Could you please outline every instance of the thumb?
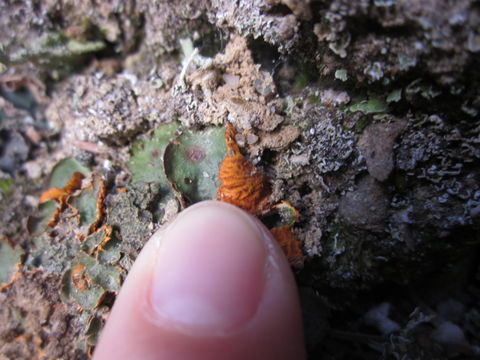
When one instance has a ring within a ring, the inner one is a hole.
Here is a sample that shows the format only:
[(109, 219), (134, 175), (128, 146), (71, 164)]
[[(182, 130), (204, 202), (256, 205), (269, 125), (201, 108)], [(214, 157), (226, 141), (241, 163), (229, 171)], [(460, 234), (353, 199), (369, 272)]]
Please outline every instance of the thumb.
[(142, 251), (130, 272), (116, 301), (102, 334), (94, 355), (94, 360), (120, 359), (305, 359), (300, 309), (295, 283), (288, 264), (281, 250), (268, 231), (260, 222), (236, 207), (225, 203), (209, 201), (194, 205), (179, 215), (172, 224), (154, 234)]

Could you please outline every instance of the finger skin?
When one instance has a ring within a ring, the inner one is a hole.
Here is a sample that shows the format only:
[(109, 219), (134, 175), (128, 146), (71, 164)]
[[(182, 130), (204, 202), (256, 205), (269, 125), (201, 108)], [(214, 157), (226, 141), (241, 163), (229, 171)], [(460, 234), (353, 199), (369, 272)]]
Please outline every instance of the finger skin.
[[(141, 252), (130, 272), (117, 298), (94, 354), (94, 360), (119, 359), (195, 359), (199, 360), (232, 359), (305, 359), (305, 354), (300, 309), (296, 285), (289, 266), (278, 244), (271, 238), (268, 230), (259, 222), (232, 205), (212, 201), (197, 204), (189, 208), (173, 222), (177, 224), (188, 216), (193, 216), (204, 208), (218, 208), (217, 227), (222, 223), (222, 213), (228, 212), (237, 216), (248, 217), (257, 227), (265, 246), (266, 258), (263, 289), (255, 313), (248, 321), (225, 331), (205, 330), (180, 326), (159, 316), (152, 305), (152, 288), (155, 277), (156, 262), (162, 249), (162, 241), (171, 241), (176, 239), (166, 239), (169, 231), (161, 230), (153, 235)], [(192, 277), (202, 276), (201, 271), (192, 272)], [(204, 256), (200, 250), (198, 256)]]

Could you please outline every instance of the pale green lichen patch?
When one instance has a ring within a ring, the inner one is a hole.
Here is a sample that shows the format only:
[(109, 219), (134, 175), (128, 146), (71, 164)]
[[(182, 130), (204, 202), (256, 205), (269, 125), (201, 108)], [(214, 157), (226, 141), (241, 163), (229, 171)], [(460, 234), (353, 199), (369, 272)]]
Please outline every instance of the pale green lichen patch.
[(100, 230), (90, 235), (83, 241), (82, 240), (81, 248), (84, 252), (90, 255), (93, 255), (104, 240), (106, 230), (104, 229), (100, 229)]
[(154, 131), (150, 139), (137, 141), (134, 145), (128, 166), (132, 174), (132, 183), (154, 183), (159, 184), (163, 191), (165, 200), (171, 199), (171, 193), (184, 198), (190, 203), (215, 198), (218, 185), (218, 174), (220, 165), (226, 154), (225, 131), (224, 127), (212, 127), (201, 130), (186, 129), (181, 132), (178, 122), (161, 126)]
[(97, 258), (99, 262), (106, 264), (114, 264), (118, 263), (121, 259), (122, 254), (121, 251), (121, 241), (114, 237), (112, 239), (102, 246), (102, 247), (97, 253)]
[(38, 235), (46, 230), (51, 219), (57, 207), (54, 201), (51, 200), (46, 202), (39, 205), (36, 214), (29, 217), (27, 221), (27, 228), (30, 234), (34, 235)]
[(382, 98), (378, 97), (373, 97), (369, 99), (357, 102), (348, 108), (350, 112), (355, 112), (359, 111), (365, 114), (379, 113), (387, 111), (388, 108), (386, 102)]
[[(74, 301), (83, 309), (88, 310), (92, 310), (98, 305), (100, 300), (102, 296), (105, 292), (103, 288), (97, 284), (94, 284), (85, 285), (85, 289), (82, 288), (81, 290), (76, 288), (72, 280), (75, 275), (71, 269), (64, 274), (62, 288), (62, 294), (64, 298), (64, 301), (68, 302), (70, 299)], [(82, 277), (86, 277), (84, 269), (82, 270), (78, 276)], [(80, 281), (84, 281), (87, 284), (87, 280), (83, 279)]]
[(74, 197), (71, 202), (71, 205), (79, 211), (80, 221), (80, 226), (88, 225), (94, 222), (97, 216), (97, 212), (96, 201), (98, 194), (94, 189), (85, 189), (78, 197)]
[[(82, 189), (80, 194), (71, 198), (69, 204), (78, 211), (80, 227), (90, 227), (102, 216), (99, 212), (98, 203), (99, 199), (102, 195), (101, 193), (103, 189), (103, 182), (99, 176), (93, 176), (90, 183), (86, 187)], [(89, 228), (83, 232), (90, 232)], [(91, 229), (93, 231), (96, 229)]]
[(15, 51), (6, 50), (6, 61), (7, 65), (31, 61), (41, 66), (52, 69), (70, 71), (77, 65), (81, 63), (82, 55), (91, 54), (105, 49), (106, 44), (103, 40), (83, 41), (70, 38), (58, 32), (46, 32), (34, 41), (25, 43), (23, 47)]
[(66, 301), (74, 301), (83, 309), (91, 310), (99, 306), (107, 292), (119, 292), (125, 271), (112, 265), (102, 264), (96, 259), (80, 251), (77, 256), (72, 262), (71, 268), (64, 274), (61, 293)]
[(23, 249), (10, 243), (6, 237), (0, 237), (0, 291), (7, 287), (14, 279), (14, 277), (22, 263), (22, 257), (24, 253)]
[(102, 321), (97, 317), (96, 316), (92, 316), (89, 320), (88, 322), (87, 329), (85, 333), (86, 339), (87, 344), (93, 346), (98, 342), (99, 335), (101, 330), (103, 327)]
[(102, 50), (105, 48), (105, 43), (102, 41), (80, 41), (73, 39), (69, 39), (66, 44), (66, 46), (67, 50), (73, 54), (82, 54), (86, 53), (95, 52)]
[(155, 130), (150, 138), (146, 140), (139, 140), (135, 142), (132, 148), (132, 155), (127, 165), (132, 173), (132, 183), (138, 183), (142, 182), (149, 183), (159, 183), (165, 186), (168, 184), (163, 167), (163, 157), (165, 149), (171, 139), (174, 138), (176, 132), (179, 126), (179, 123), (172, 123), (168, 124), (162, 125)]
[[(102, 218), (102, 208), (104, 184), (102, 178), (97, 175), (91, 175), (82, 181), (82, 187), (71, 194), (65, 193), (66, 198), (61, 205), (52, 200), (40, 204), (36, 213), (28, 218), (27, 227), (30, 234), (36, 236), (26, 265), (31, 268), (41, 267), (52, 273), (59, 274), (64, 272), (80, 248), (80, 240), (92, 232), (96, 231)], [(84, 167), (74, 159), (64, 159), (53, 168), (49, 181), (50, 186), (61, 190), (71, 179), (72, 174), (78, 172), (88, 175), (88, 169)], [(48, 228), (54, 229), (60, 241), (52, 239)]]
[(196, 202), (215, 198), (217, 189), (219, 185), (218, 176), (220, 165), (226, 155), (227, 149), (225, 139), (225, 127), (212, 127), (201, 131), (186, 130), (172, 142), (168, 146), (165, 152), (165, 170), (167, 177), (176, 189), (187, 198), (190, 202)]
[[(62, 236), (59, 236), (59, 239), (52, 238), (49, 233), (45, 232), (38, 235), (33, 239), (32, 244), (26, 263), (26, 268), (29, 270), (34, 270), (39, 268), (43, 269), (46, 273), (58, 275), (63, 274), (70, 265), (71, 260), (80, 249), (80, 244), (73, 234), (73, 229), (65, 230), (63, 226), (60, 230)], [(63, 232), (69, 232), (66, 234)]]
[[(40, 204), (38, 213), (29, 219), (29, 232), (35, 236), (25, 266), (27, 270), (42, 269), (45, 273), (57, 275), (62, 278), (60, 294), (63, 302), (76, 309), (82, 310), (78, 317), (80, 322), (86, 324), (83, 340), (78, 345), (85, 351), (96, 342), (103, 321), (99, 314), (108, 310), (111, 299), (119, 290), (126, 273), (125, 268), (120, 265), (120, 260), (128, 255), (121, 253), (121, 243), (112, 227), (104, 224), (104, 202), (106, 194), (104, 179), (99, 175), (91, 173), (74, 159), (65, 159), (55, 166), (50, 177), (48, 185), (64, 192), (66, 197), (59, 201), (50, 201)], [(78, 183), (73, 184), (78, 177), (78, 171), (87, 176)], [(51, 222), (53, 213), (55, 213), (55, 221)], [(66, 191), (71, 186), (74, 191)]]
[(121, 258), (121, 243), (114, 234), (113, 236), (111, 227), (103, 227), (89, 236), (82, 242), (82, 250), (86, 253), (96, 258), (100, 263), (113, 265), (118, 263)]
[(75, 172), (79, 172), (86, 176), (90, 171), (90, 170), (82, 165), (76, 160), (73, 158), (67, 158), (62, 160), (57, 164), (54, 167), (49, 178), (48, 184), (50, 188), (51, 187), (63, 188)]
[(336, 70), (334, 75), (336, 79), (340, 80), (344, 82), (348, 80), (348, 74), (346, 69), (339, 69), (337, 70)]
[(389, 93), (389, 94), (386, 99), (387, 104), (388, 103), (395, 102), (399, 102), (402, 98), (402, 89), (396, 89)]
[[(89, 174), (89, 169), (80, 164), (78, 161), (72, 158), (67, 158), (62, 160), (54, 166), (48, 180), (48, 187), (61, 189), (65, 187), (76, 171), (85, 175)], [(52, 219), (57, 207), (56, 203), (53, 200), (39, 204), (37, 212), (29, 217), (27, 221), (27, 229), (31, 235), (39, 235), (47, 229), (48, 225)], [(86, 209), (96, 205), (96, 200), (90, 203), (83, 198), (76, 201), (80, 204), (77, 204), (80, 212), (84, 219), (90, 211)]]

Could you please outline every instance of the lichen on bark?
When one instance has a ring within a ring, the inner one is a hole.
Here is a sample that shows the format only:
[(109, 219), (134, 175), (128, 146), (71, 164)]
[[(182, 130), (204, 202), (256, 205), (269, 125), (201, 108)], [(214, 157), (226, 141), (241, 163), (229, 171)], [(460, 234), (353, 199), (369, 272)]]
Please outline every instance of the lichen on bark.
[[(376, 356), (379, 348), (386, 358), (419, 355), (449, 358), (450, 352), (438, 354), (436, 346), (447, 349), (438, 334), (446, 320), (461, 328), (469, 343), (455, 350), (466, 356), (480, 343), (478, 240), (480, 208), (479, 162), (480, 108), (478, 65), (480, 9), (475, 1), (309, 0), (201, 1), (99, 1), (92, 5), (41, 0), (1, 3), (0, 7), (0, 206), (1, 237), (21, 253), (19, 276), (0, 292), (0, 358), (53, 358), (80, 359), (89, 355), (114, 299), (118, 286), (149, 236), (185, 206), (169, 186), (182, 180), (185, 190), (205, 170), (200, 165), (191, 176), (174, 165), (184, 157), (182, 138), (189, 147), (191, 134), (203, 134), (230, 121), (238, 131), (234, 138), (244, 156), (272, 180), (271, 204), (287, 199), (301, 214), (294, 228), (306, 257), (305, 268), (296, 274), (305, 311), (307, 346), (312, 359), (326, 353), (338, 359)], [(105, 182), (104, 215), (91, 234), (88, 226), (72, 208), (86, 205), (92, 214), (98, 209), (91, 200), (98, 195), (95, 191), (68, 203), (54, 229), (46, 225), (53, 203), (38, 204), (41, 193), (51, 187), (46, 180), (60, 160), (70, 156)], [(386, 322), (400, 323), (390, 342), (378, 340)], [(107, 275), (116, 265), (119, 284), (94, 278), (104, 270)], [(455, 320), (445, 315), (454, 301), (463, 305)], [(169, 145), (169, 178), (163, 178), (164, 152)], [(92, 298), (78, 298), (79, 289), (92, 289)], [(164, 138), (157, 132), (168, 127), (174, 129)], [(375, 346), (358, 346), (366, 336)], [(431, 346), (420, 341), (425, 334), (434, 342)], [(455, 269), (455, 281), (443, 270)], [(204, 159), (194, 150), (193, 159)], [(107, 252), (95, 251), (101, 245)]]

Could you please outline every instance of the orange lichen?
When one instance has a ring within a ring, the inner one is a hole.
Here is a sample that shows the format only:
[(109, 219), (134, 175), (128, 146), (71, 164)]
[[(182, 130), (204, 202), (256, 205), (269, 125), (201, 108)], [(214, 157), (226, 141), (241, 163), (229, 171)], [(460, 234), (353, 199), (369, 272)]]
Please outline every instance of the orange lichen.
[(36, 356), (36, 358), (38, 360), (44, 360), (46, 356), (46, 350), (41, 349), (40, 351), (40, 348)]
[(255, 215), (262, 215), (269, 211), (271, 207), (271, 187), (269, 179), (264, 173), (259, 170), (248, 160), (241, 154), (238, 146), (235, 141), (235, 136), (236, 132), (233, 126), (227, 122), (225, 138), (227, 145), (227, 155), (220, 166), (219, 179), (221, 184), (217, 192), (217, 200), (227, 202), (237, 206)]
[(90, 288), (91, 280), (85, 273), (85, 266), (81, 264), (77, 264), (73, 270), (71, 275), (72, 283), (74, 284), (75, 288), (79, 290), (80, 291), (84, 291)]
[(8, 282), (4, 284), (0, 285), (0, 292), (1, 292), (10, 287), (16, 281), (21, 278), (22, 275), (21, 270), (23, 266), (22, 264), (17, 264), (15, 273), (13, 274)]
[(93, 354), (95, 347), (95, 346), (89, 345), (89, 346), (86, 351), (86, 353), (89, 359), (90, 357), (90, 360), (93, 356)]
[(282, 225), (284, 226), (277, 227), (270, 230), (272, 234), (282, 248), (284, 252), (287, 257), (290, 264), (296, 267), (303, 267), (303, 260), (304, 256), (301, 250), (300, 241), (296, 237), (291, 225)]
[(85, 237), (95, 232), (100, 228), (104, 215), (104, 202), (106, 195), (106, 189), (105, 182), (99, 175), (92, 175), (88, 181), (84, 181), (85, 177), (81, 172), (75, 172), (64, 187), (60, 189), (55, 187), (53, 187), (42, 193), (39, 202), (42, 203), (52, 200), (59, 204), (52, 216), (52, 220), (49, 221), (48, 226), (53, 227), (58, 223), (61, 214), (66, 208), (70, 209), (72, 213), (66, 217), (77, 217), (81, 212), (72, 203), (71, 199), (81, 195), (86, 191), (97, 193), (96, 206), (96, 218), (89, 226), (85, 234), (77, 234), (77, 238), (82, 242), (85, 238)]
[(42, 193), (39, 202), (42, 203), (52, 200), (56, 201), (59, 205), (55, 211), (52, 220), (48, 224), (49, 227), (54, 227), (57, 223), (63, 210), (67, 205), (67, 201), (70, 196), (77, 190), (81, 188), (82, 182), (84, 178), (83, 174), (79, 172), (75, 172), (72, 176), (68, 181), (65, 187), (61, 189), (53, 187), (46, 191)]
[(76, 190), (80, 189), (84, 175), (79, 172), (75, 172), (72, 176), (68, 181), (65, 187), (61, 189), (53, 187), (46, 191), (42, 193), (40, 199), (40, 204), (50, 200), (54, 200), (61, 204), (61, 205), (66, 203), (66, 199)]
[(100, 179), (100, 187), (96, 204), (97, 210), (97, 215), (95, 221), (90, 225), (89, 230), (89, 234), (91, 234), (95, 232), (99, 227), (99, 226), (103, 219), (104, 211), (104, 200), (106, 195), (106, 191), (105, 182), (103, 179)]

